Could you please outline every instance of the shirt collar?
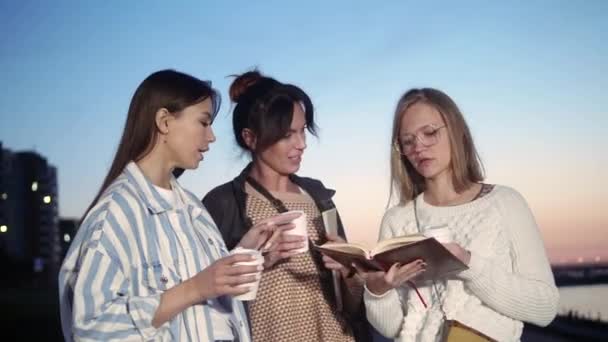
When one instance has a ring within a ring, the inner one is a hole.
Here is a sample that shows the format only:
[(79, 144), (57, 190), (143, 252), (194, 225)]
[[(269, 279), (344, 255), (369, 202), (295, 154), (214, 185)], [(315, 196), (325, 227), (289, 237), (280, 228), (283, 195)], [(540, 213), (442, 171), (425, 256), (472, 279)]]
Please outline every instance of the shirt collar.
[(178, 183), (174, 176), (172, 175), (170, 180), (171, 188), (176, 199), (176, 204), (174, 205), (165, 200), (152, 183), (142, 172), (135, 162), (131, 161), (125, 168), (124, 173), (130, 182), (134, 185), (137, 192), (141, 199), (152, 213), (156, 214), (186, 206), (186, 205), (197, 206), (198, 202), (192, 204), (193, 200)]

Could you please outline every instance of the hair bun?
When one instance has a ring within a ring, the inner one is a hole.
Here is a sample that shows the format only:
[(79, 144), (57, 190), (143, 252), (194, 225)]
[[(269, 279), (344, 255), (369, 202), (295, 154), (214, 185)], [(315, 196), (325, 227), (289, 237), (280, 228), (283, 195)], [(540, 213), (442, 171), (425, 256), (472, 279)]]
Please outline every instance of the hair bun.
[(262, 74), (256, 70), (244, 73), (240, 75), (234, 80), (229, 89), (229, 94), (230, 98), (233, 102), (238, 103), (243, 94), (247, 91), (247, 89), (256, 83), (263, 78)]

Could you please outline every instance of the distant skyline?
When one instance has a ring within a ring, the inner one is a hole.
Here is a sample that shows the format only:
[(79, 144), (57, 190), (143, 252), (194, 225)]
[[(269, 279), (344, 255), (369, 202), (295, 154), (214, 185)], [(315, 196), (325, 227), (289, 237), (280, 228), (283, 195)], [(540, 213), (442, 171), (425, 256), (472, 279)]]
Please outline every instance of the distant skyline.
[(608, 87), (608, 1), (568, 1), (423, 3), (408, 1), (389, 1), (369, 6), (369, 2), (346, 1), (291, 3), (289, 7), (278, 1), (217, 3), (210, 6), (197, 0), (175, 4), (109, 1), (104, 3), (24, 1), (0, 3), (0, 104), (0, 142), (12, 151), (35, 150), (59, 169), (59, 213), (65, 217), (80, 217), (96, 193), (108, 169), (122, 131), (130, 99), (137, 85), (151, 72), (170, 67), (211, 81), (223, 96), (223, 105), (213, 127), (218, 138), (197, 170), (186, 172), (179, 182), (201, 197), (215, 186), (236, 176), (248, 160), (237, 148), (232, 135), (227, 76), (257, 67), (266, 74), (302, 87), (312, 97), (320, 130), (319, 139), (310, 136), (299, 175), (318, 178), (337, 191), (335, 199), (351, 240), (372, 244), (376, 240), (381, 218), (388, 201), (390, 128), (394, 107), (400, 95), (411, 87), (430, 86), (444, 90), (458, 103), (468, 121), (487, 172), (487, 182), (509, 185), (522, 193), (533, 209), (552, 262), (608, 261), (608, 181), (604, 173), (608, 166), (608, 133), (608, 100), (604, 93)]

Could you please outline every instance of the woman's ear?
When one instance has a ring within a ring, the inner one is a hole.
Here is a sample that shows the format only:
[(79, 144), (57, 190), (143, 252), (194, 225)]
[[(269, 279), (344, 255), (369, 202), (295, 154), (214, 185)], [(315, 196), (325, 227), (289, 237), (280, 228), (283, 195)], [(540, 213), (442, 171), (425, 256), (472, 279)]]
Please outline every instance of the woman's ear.
[(173, 117), (169, 111), (165, 108), (160, 108), (156, 113), (155, 117), (155, 121), (157, 129), (161, 134), (165, 135), (169, 133), (169, 125), (168, 127), (169, 122)]
[(257, 140), (255, 133), (250, 129), (248, 128), (244, 128), (241, 132), (241, 133), (243, 140), (249, 149), (251, 151), (255, 151)]

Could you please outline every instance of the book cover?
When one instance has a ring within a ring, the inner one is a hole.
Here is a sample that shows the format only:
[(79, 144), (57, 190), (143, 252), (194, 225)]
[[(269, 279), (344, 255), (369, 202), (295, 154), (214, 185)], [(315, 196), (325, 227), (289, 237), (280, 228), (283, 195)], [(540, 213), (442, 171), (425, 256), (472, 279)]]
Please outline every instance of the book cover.
[(419, 259), (424, 260), (427, 264), (426, 272), (417, 279), (422, 280), (429, 280), (438, 278), (467, 269), (468, 267), (434, 238), (415, 234), (381, 241), (374, 248), (370, 249), (362, 245), (353, 243), (334, 243), (330, 242), (313, 247), (344, 265), (349, 266), (354, 262), (369, 270), (387, 271), (394, 263), (406, 264)]
[[(333, 234), (338, 235), (337, 212), (337, 208), (333, 208), (322, 212), (322, 216), (325, 229), (327, 234)], [(341, 284), (340, 274), (336, 271), (332, 271), (332, 283), (334, 291), (336, 298), (336, 304), (338, 311), (342, 311), (343, 307), (343, 302), (341, 288), (340, 284)]]

